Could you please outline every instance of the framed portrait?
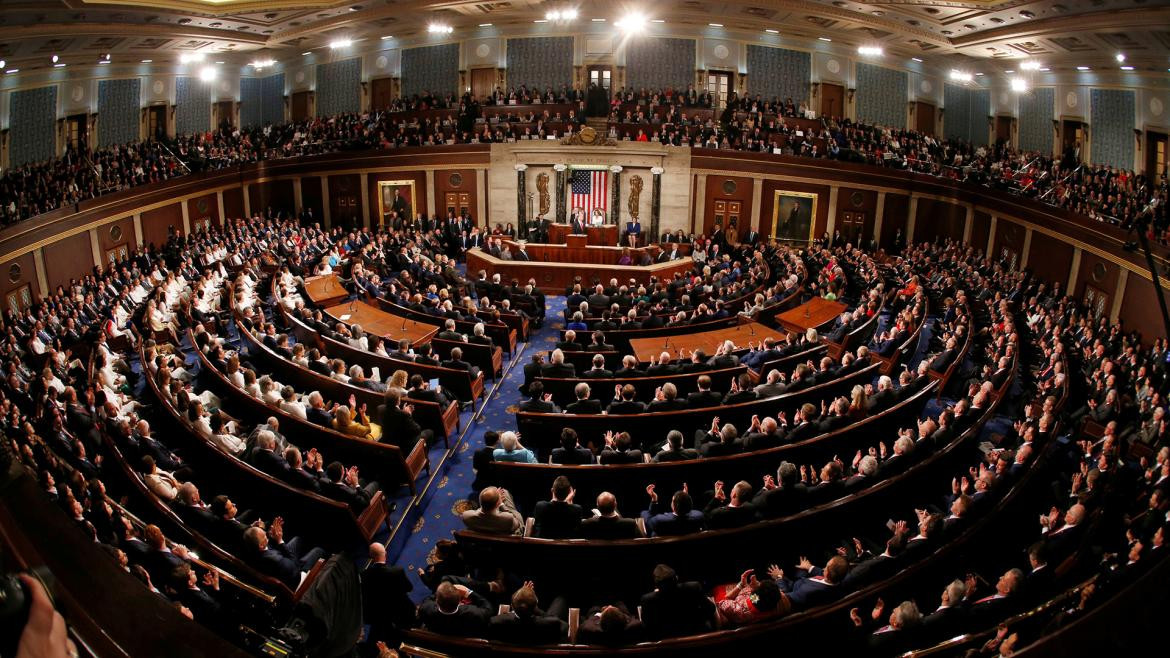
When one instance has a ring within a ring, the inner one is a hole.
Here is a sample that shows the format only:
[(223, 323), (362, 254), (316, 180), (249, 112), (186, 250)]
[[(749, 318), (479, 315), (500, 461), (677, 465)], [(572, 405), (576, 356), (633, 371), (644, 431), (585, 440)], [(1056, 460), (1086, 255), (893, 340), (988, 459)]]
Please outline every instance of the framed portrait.
[(772, 236), (779, 241), (808, 244), (813, 240), (818, 195), (814, 193), (797, 192), (777, 190), (774, 198), (772, 224)]
[(415, 180), (392, 180), (390, 181), (378, 181), (378, 193), (380, 213), (379, 218), (381, 224), (391, 223), (391, 214), (396, 212), (398, 216), (410, 222), (418, 211), (418, 201), (415, 191)]

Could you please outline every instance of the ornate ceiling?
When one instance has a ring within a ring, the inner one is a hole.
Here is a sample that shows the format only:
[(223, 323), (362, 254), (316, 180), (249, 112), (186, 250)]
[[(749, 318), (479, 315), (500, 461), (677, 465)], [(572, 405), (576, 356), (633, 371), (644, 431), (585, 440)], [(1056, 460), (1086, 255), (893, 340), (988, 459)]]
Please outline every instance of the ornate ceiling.
[(988, 70), (1012, 69), (1020, 59), (1036, 57), (1055, 70), (1086, 66), (1097, 69), (1116, 69), (1115, 55), (1122, 52), (1137, 70), (1165, 73), (1170, 65), (1170, 0), (873, 0), (865, 3), (848, 0), (351, 0), (347, 2), (317, 0), (0, 0), (0, 58), (24, 69), (50, 66), (49, 57), (57, 53), (65, 62), (92, 63), (107, 53), (120, 60), (150, 59), (161, 63), (194, 51), (244, 64), (259, 52), (279, 59), (326, 46), (334, 39), (376, 40), (389, 36), (408, 41), (424, 38), (428, 22), (441, 22), (455, 27), (453, 38), (562, 31), (566, 28), (532, 22), (550, 10), (576, 6), (580, 13), (573, 30), (605, 30), (631, 9), (666, 22), (649, 25), (652, 32), (745, 38), (767, 37), (768, 42), (806, 44), (822, 37), (847, 48), (865, 45), (883, 46), (887, 58), (918, 57), (943, 66), (983, 67)]

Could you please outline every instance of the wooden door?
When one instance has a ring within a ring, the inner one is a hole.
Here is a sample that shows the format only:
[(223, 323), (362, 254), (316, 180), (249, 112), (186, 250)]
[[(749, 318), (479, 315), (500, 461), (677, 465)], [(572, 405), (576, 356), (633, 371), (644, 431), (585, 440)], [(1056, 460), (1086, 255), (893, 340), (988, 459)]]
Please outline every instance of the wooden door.
[(608, 99), (612, 89), (612, 67), (605, 65), (592, 65), (588, 67), (589, 81), (590, 85), (596, 85), (604, 90)]
[(1084, 123), (1078, 120), (1072, 120), (1066, 119), (1061, 121), (1061, 145), (1063, 157), (1067, 160), (1071, 159), (1084, 160), (1085, 158)]
[(167, 118), (167, 107), (164, 105), (153, 105), (148, 108), (147, 119), (147, 136), (154, 139), (165, 139), (168, 131)]
[(839, 118), (844, 116), (844, 87), (841, 85), (826, 83), (821, 83), (821, 103), (820, 112), (821, 116), (833, 118)]
[(995, 122), (995, 144), (1001, 144), (1011, 142), (1011, 128), (1012, 118), (1009, 116), (997, 116)]
[(843, 211), (840, 216), (840, 224), (835, 230), (840, 232), (844, 239), (856, 246), (867, 233), (866, 228), (866, 224), (868, 213), (861, 211)]
[(291, 120), (294, 122), (306, 120), (312, 116), (312, 91), (303, 91), (301, 92), (296, 92), (292, 95), (291, 104)]
[(83, 114), (75, 114), (67, 117), (67, 136), (66, 134), (67, 145), (79, 150), (83, 150), (88, 143), (88, 124), (87, 115)]
[(725, 71), (709, 71), (708, 76), (707, 91), (711, 94), (714, 100), (714, 109), (720, 110), (726, 107), (729, 98), (733, 90), (732, 85), (732, 73)]
[(472, 95), (475, 99), (482, 100), (490, 96), (495, 87), (496, 77), (496, 72), (494, 68), (476, 68), (471, 70), (471, 91)]
[(444, 200), (444, 206), (448, 215), (460, 216), (465, 213), (470, 216), (472, 212), (470, 192), (446, 192)]
[(738, 237), (742, 225), (741, 216), (743, 202), (739, 200), (719, 199), (713, 202), (704, 223), (704, 233), (710, 235), (713, 230), (729, 231)]
[(1147, 177), (1156, 180), (1161, 176), (1167, 175), (1167, 164), (1169, 143), (1168, 145), (1168, 134), (1154, 131), (1146, 131), (1146, 159), (1145, 172)]
[(916, 101), (914, 110), (915, 112), (915, 130), (926, 135), (934, 135), (936, 131), (936, 115), (937, 109), (935, 105), (930, 103), (920, 101)]
[(234, 101), (229, 100), (227, 101), (220, 101), (215, 104), (216, 120), (216, 125), (220, 127), (230, 127), (235, 125), (234, 108)]
[(387, 109), (392, 105), (394, 98), (392, 78), (379, 78), (371, 81), (371, 109), (376, 111)]

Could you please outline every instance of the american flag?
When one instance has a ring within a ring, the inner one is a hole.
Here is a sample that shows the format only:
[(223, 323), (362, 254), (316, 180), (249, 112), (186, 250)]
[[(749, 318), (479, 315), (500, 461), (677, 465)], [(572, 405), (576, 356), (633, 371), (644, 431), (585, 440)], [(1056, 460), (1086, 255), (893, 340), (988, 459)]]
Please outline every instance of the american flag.
[(582, 208), (587, 222), (591, 221), (593, 211), (598, 208), (605, 212), (608, 206), (608, 170), (573, 170), (571, 181), (571, 208)]

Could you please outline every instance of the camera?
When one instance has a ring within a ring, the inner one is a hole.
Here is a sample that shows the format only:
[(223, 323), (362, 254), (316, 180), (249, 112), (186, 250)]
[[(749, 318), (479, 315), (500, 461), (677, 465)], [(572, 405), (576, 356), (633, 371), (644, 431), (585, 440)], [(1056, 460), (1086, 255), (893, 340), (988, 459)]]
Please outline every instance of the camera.
[[(0, 576), (0, 656), (16, 656), (21, 636), (28, 619), (32, 601), (32, 593), (26, 583), (13, 573), (8, 573)], [(41, 582), (51, 597), (52, 576), (43, 566), (31, 570), (30, 575)]]

